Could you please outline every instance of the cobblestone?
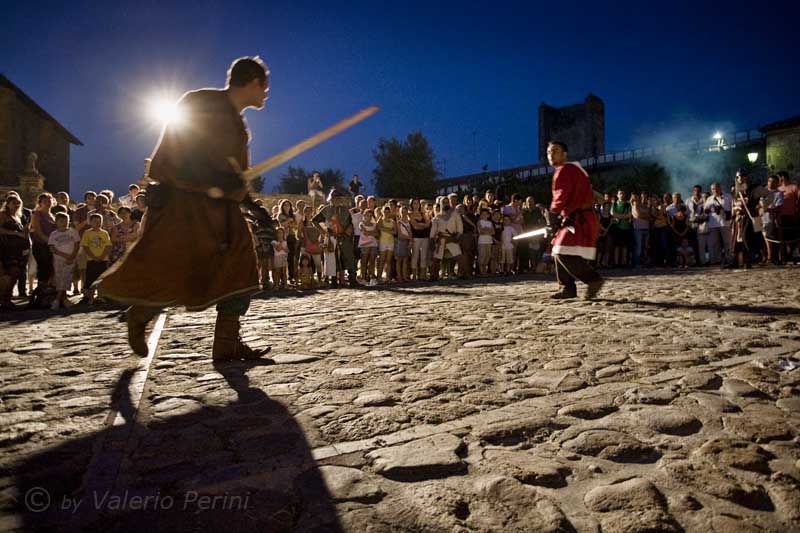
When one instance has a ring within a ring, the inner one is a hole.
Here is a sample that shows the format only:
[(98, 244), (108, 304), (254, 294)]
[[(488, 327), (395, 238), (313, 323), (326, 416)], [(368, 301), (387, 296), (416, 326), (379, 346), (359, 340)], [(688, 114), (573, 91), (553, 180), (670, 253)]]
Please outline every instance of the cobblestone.
[[(539, 277), (502, 283), (465, 283), (314, 292), (291, 298), (256, 298), (244, 322), (244, 335), (254, 344), (270, 345), (275, 364), (239, 363), (215, 365), (210, 358), (214, 311), (192, 314), (171, 308), (138, 407), (128, 389), (141, 360), (130, 356), (118, 312), (110, 309), (34, 316), (0, 324), (0, 529), (148, 529), (193, 530), (218, 526), (232, 530), (473, 531), (734, 531), (743, 524), (769, 531), (800, 529), (800, 303), (796, 269), (764, 269), (747, 272), (697, 271), (611, 277), (599, 300), (554, 302), (545, 298), (555, 285)], [(174, 497), (172, 508), (133, 509), (130, 495)], [(96, 490), (107, 496), (129, 495), (126, 507), (91, 509)], [(51, 504), (40, 513), (26, 506), (25, 495), (40, 487), (48, 492)], [(85, 505), (76, 513), (59, 506), (81, 496)], [(729, 292), (735, 286), (737, 297), (711, 303), (708, 295)], [(106, 471), (99, 481), (86, 478), (89, 467)], [(219, 505), (201, 505), (200, 498), (217, 496)], [(770, 286), (771, 302), (764, 302), (763, 287)]]

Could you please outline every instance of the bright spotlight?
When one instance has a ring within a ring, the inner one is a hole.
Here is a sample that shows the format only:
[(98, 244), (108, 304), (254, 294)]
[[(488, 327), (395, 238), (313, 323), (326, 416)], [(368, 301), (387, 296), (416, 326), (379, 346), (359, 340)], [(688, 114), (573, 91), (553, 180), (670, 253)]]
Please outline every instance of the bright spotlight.
[(722, 139), (722, 135), (721, 132), (718, 131), (714, 133), (713, 138), (713, 139), (718, 141)]
[(752, 164), (756, 163), (757, 160), (759, 155), (757, 152), (752, 152), (747, 154), (747, 158), (750, 163)]
[(180, 107), (174, 101), (164, 98), (158, 98), (151, 101), (148, 106), (148, 113), (152, 121), (161, 126), (171, 124), (176, 125), (181, 123), (185, 117)]

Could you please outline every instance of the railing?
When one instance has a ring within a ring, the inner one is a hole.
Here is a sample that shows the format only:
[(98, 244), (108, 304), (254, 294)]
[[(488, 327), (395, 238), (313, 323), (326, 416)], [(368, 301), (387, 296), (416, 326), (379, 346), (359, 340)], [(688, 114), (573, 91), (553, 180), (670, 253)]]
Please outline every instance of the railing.
[[(658, 156), (676, 152), (708, 152), (723, 151), (740, 146), (763, 141), (766, 135), (756, 130), (752, 129), (736, 132), (729, 136), (725, 135), (711, 143), (705, 140), (697, 139), (690, 141), (606, 153), (593, 157), (581, 159), (580, 163), (585, 169)], [(448, 193), (459, 189), (464, 185), (471, 185), (477, 182), (490, 181), (498, 183), (502, 180), (501, 175), (513, 174), (519, 179), (529, 179), (552, 174), (554, 169), (544, 162), (538, 164), (473, 174), (444, 179), (439, 181), (439, 194)]]

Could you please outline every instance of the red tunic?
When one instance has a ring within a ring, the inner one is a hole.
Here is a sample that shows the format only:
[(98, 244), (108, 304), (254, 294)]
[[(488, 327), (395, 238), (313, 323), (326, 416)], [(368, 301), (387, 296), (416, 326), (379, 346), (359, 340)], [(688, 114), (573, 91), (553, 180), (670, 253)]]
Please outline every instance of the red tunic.
[(567, 163), (556, 169), (552, 183), (552, 200), (550, 211), (559, 213), (564, 217), (570, 217), (575, 229), (574, 234), (565, 228), (559, 229), (553, 241), (552, 255), (568, 255), (579, 256), (589, 260), (595, 259), (596, 253), (596, 245), (600, 226), (598, 217), (593, 209), (594, 195), (588, 175), (584, 169), (577, 163)]

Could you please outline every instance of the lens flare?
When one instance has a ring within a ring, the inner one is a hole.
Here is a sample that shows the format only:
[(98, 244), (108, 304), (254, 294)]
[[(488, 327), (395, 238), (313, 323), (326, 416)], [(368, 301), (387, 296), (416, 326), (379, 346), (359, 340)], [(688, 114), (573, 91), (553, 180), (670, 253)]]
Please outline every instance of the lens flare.
[(165, 98), (155, 98), (148, 103), (148, 114), (151, 120), (159, 126), (170, 125), (179, 125), (186, 119), (185, 114), (175, 101)]

